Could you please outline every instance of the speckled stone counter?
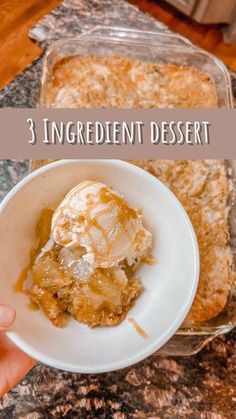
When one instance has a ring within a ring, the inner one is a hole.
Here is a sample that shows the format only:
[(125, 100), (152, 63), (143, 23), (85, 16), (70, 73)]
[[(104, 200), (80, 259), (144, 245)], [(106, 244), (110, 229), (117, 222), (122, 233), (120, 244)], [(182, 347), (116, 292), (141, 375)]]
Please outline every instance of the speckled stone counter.
[[(117, 372), (98, 375), (84, 375), (62, 372), (39, 364), (10, 392), (0, 400), (0, 419), (7, 419), (92, 418), (116, 419), (135, 418), (191, 418), (223, 419), (236, 417), (236, 333), (232, 332), (227, 335), (218, 337), (198, 354), (190, 357), (165, 357), (155, 354), (137, 365)], [(72, 36), (99, 24), (129, 26), (150, 30), (154, 29), (168, 30), (163, 24), (156, 22), (122, 0), (113, 1), (105, 0), (66, 0), (62, 5), (47, 16), (30, 32), (31, 37), (44, 46), (63, 36)], [(0, 107), (33, 107), (37, 106), (42, 60), (40, 57), (0, 93)], [(1, 160), (0, 165), (0, 201), (18, 180), (28, 173), (28, 161)], [(236, 98), (236, 79), (232, 72), (232, 79)]]

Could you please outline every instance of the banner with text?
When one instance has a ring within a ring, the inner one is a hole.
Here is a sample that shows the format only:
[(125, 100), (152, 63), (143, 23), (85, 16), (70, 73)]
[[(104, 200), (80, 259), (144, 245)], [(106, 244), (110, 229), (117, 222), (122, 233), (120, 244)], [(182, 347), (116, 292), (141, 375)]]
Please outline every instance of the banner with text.
[(236, 158), (236, 109), (230, 109), (130, 109), (72, 109), (16, 109), (4, 108), (0, 114), (1, 139), (0, 144), (0, 158), (28, 159), (59, 158), (154, 158), (214, 158), (219, 159)]

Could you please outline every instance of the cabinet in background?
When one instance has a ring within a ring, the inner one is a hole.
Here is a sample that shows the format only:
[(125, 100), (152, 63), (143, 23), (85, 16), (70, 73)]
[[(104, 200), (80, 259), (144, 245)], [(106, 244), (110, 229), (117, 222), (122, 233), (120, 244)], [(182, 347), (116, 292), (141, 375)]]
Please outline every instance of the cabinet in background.
[(165, 0), (170, 4), (174, 6), (179, 10), (191, 17), (196, 21), (202, 23), (231, 23), (236, 13), (236, 0)]

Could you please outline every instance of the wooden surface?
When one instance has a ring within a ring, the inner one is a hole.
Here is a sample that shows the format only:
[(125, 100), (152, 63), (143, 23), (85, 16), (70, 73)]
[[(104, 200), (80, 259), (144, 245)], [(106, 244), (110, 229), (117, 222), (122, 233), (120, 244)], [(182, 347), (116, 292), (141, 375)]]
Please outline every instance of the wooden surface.
[(227, 45), (223, 42), (223, 38), (220, 25), (207, 25), (199, 24), (193, 21), (162, 0), (130, 0), (131, 3), (139, 7), (143, 11), (148, 13), (155, 18), (163, 22), (174, 31), (186, 37), (199, 46), (215, 55), (223, 61), (228, 66), (236, 71), (236, 46)]
[(28, 38), (28, 30), (40, 19), (61, 3), (61, 0), (1, 0), (0, 5), (0, 60), (1, 64), (0, 69), (0, 89), (8, 83), (20, 72), (36, 58), (40, 55), (41, 49)]
[[(1, 64), (0, 69), (0, 89), (8, 83), (19, 73), (36, 58), (41, 54), (41, 48), (35, 44), (28, 37), (28, 30), (42, 17), (60, 4), (62, 0), (1, 0), (0, 5), (0, 60)], [(197, 24), (185, 17), (170, 6), (166, 5), (163, 0), (130, 0), (130, 2), (136, 5), (142, 10), (162, 21), (175, 31), (185, 36), (203, 48), (211, 52), (223, 60), (227, 65), (236, 70), (236, 46), (228, 46), (223, 43), (220, 29), (216, 26), (206, 26)]]

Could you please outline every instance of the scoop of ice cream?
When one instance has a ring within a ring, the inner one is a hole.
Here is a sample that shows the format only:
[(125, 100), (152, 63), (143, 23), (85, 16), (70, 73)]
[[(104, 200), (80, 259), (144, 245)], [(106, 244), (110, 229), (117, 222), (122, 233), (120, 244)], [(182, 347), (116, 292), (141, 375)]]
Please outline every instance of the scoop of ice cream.
[(106, 268), (117, 266), (119, 262), (125, 259), (131, 264), (135, 258), (140, 258), (146, 254), (147, 250), (151, 246), (152, 238), (151, 234), (143, 227), (142, 216), (136, 209), (131, 208), (122, 196), (108, 187), (104, 184), (92, 181), (85, 181), (80, 183), (67, 194), (54, 213), (52, 221), (52, 238), (57, 244), (70, 249), (79, 249), (85, 261), (95, 268), (97, 267)]

